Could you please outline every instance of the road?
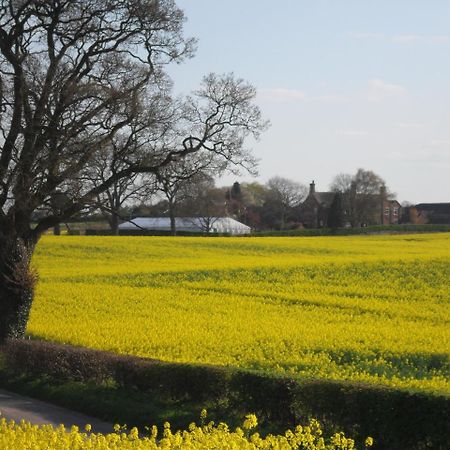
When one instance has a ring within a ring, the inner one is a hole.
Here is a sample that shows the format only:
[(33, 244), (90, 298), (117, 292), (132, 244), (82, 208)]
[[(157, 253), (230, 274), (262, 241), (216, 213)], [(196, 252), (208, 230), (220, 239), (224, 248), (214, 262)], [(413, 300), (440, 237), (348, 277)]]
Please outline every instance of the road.
[(108, 433), (113, 432), (113, 425), (103, 421), (49, 403), (24, 396), (0, 389), (0, 410), (1, 416), (9, 420), (19, 421), (22, 419), (37, 425), (46, 424), (51, 424), (55, 426), (63, 423), (68, 429), (73, 425), (78, 426), (82, 432), (86, 424), (91, 424), (93, 432)]

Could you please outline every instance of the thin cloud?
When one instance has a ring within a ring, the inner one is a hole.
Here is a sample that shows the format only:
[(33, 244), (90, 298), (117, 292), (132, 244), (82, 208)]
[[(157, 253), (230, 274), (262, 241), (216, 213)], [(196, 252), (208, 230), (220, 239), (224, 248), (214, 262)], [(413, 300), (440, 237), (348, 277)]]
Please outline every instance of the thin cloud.
[(406, 92), (406, 89), (402, 86), (398, 84), (388, 83), (378, 78), (375, 78), (368, 81), (369, 88), (379, 90), (386, 92), (395, 93), (402, 93)]
[(306, 93), (303, 91), (294, 89), (278, 88), (271, 88), (267, 89), (258, 89), (258, 95), (261, 99), (265, 100), (281, 102), (290, 102), (303, 101), (306, 97)]
[(391, 83), (385, 82), (383, 79), (375, 78), (368, 81), (368, 100), (372, 102), (378, 102), (383, 100), (389, 97), (395, 96), (402, 95), (406, 93), (406, 89), (402, 85)]

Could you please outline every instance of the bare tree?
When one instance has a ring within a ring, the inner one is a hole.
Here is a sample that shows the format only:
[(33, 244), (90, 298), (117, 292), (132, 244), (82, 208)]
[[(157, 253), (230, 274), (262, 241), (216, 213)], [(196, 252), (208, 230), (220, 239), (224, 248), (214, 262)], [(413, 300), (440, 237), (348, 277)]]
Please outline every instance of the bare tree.
[[(153, 140), (155, 123), (149, 127), (145, 104), (162, 82), (164, 64), (192, 55), (193, 42), (182, 36), (183, 14), (171, 0), (129, 0), (125, 1), (85, 0), (3, 0), (0, 5), (0, 126), (2, 135), (0, 165), (0, 341), (10, 337), (21, 337), (24, 333), (33, 297), (33, 278), (29, 270), (30, 259), (36, 244), (44, 231), (78, 214), (121, 179), (147, 173), (156, 173), (177, 159), (199, 151), (207, 151), (240, 165), (249, 155), (243, 144), (248, 134), (256, 136), (266, 126), (253, 102), (255, 91), (251, 85), (230, 75), (221, 77), (214, 75), (206, 77), (200, 89), (188, 101), (183, 120), (178, 124), (185, 133), (171, 148), (165, 146), (170, 139)], [(122, 140), (121, 153), (124, 166), (112, 172), (101, 183), (93, 183), (87, 173), (87, 168), (105, 148), (111, 150), (114, 140)], [(32, 227), (31, 220), (34, 212), (47, 206), (49, 212)], [(54, 194), (59, 191), (64, 193), (64, 200), (50, 209)]]
[(193, 154), (159, 171), (156, 176), (155, 190), (161, 192), (167, 201), (170, 221), (170, 226), (172, 235), (176, 235), (176, 222), (177, 206), (184, 201), (187, 201), (190, 197), (193, 189), (198, 185), (210, 180), (209, 172), (213, 170), (212, 163), (212, 159), (214, 159), (214, 155), (202, 155)]
[(376, 222), (380, 214), (380, 210), (381, 194), (382, 190), (385, 190), (385, 181), (378, 175), (371, 171), (360, 169), (359, 168), (352, 181), (352, 185), (350, 189), (351, 221), (353, 226), (358, 225), (365, 225)]
[(300, 204), (307, 194), (307, 188), (303, 184), (281, 177), (277, 176), (270, 179), (267, 183), (267, 188), (266, 206), (267, 208), (269, 203), (274, 212), (278, 217), (281, 230), (285, 227), (287, 216), (290, 210)]
[(345, 193), (349, 191), (353, 180), (353, 175), (344, 173), (340, 173), (334, 177), (333, 180), (330, 185), (330, 191), (335, 192)]
[(372, 171), (360, 168), (354, 175), (346, 174), (339, 174), (335, 177), (330, 186), (332, 191), (343, 194), (342, 201), (342, 207), (346, 212), (346, 216), (352, 226), (364, 224), (373, 223), (379, 217), (380, 211), (380, 193), (385, 186), (385, 181), (378, 175)]
[(193, 225), (198, 226), (205, 233), (209, 233), (214, 230), (214, 225), (220, 217), (225, 215), (226, 206), (224, 189), (215, 187), (213, 178), (209, 177), (205, 177), (202, 181), (190, 185), (183, 207), (185, 214), (190, 216)]
[[(98, 192), (93, 202), (92, 207), (100, 210), (108, 221), (113, 234), (117, 235), (121, 209), (126, 203), (143, 201), (155, 192), (154, 174), (133, 173), (128, 176), (117, 178), (116, 174), (128, 169), (132, 161), (143, 161), (163, 150), (166, 143), (170, 140), (174, 140), (173, 128), (180, 115), (180, 104), (172, 99), (170, 95), (171, 82), (160, 72), (155, 84), (147, 87), (145, 94), (140, 98), (139, 105), (134, 106), (135, 120), (115, 134), (110, 141), (97, 151), (90, 163), (82, 172), (82, 185), (95, 189), (103, 185), (111, 178), (115, 178), (114, 182), (105, 190)], [(172, 142), (174, 148), (179, 142), (181, 137), (177, 136), (178, 140)]]
[[(116, 181), (105, 191), (98, 194), (96, 199), (93, 203), (94, 208), (100, 210), (110, 226), (111, 233), (114, 235), (119, 235), (119, 221), (128, 218), (123, 215), (122, 211), (125, 206), (131, 202), (142, 202), (154, 193), (153, 182), (147, 177), (135, 174), (129, 177), (122, 178)], [(114, 172), (114, 167), (98, 166), (99, 172), (97, 181), (101, 183), (108, 178), (107, 172)]]

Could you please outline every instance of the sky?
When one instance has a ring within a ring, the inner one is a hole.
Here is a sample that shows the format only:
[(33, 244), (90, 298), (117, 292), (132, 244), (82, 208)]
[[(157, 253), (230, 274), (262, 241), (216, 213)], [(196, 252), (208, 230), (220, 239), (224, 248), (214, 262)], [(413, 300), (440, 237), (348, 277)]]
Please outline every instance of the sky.
[(196, 57), (169, 69), (177, 93), (188, 93), (198, 87), (203, 76), (211, 72), (234, 74), (251, 82), (258, 90), (256, 101), (271, 126), (258, 141), (248, 141), (259, 162), (259, 177), (229, 175), (218, 181), (219, 186), (237, 181), (258, 181), (264, 183), (276, 174), (308, 185), (314, 178), (317, 191), (326, 191), (337, 173), (355, 173), (358, 168), (372, 170), (384, 178), (389, 189), (396, 194), (399, 201), (422, 202), (450, 202), (450, 0), (277, 0), (177, 0), (177, 4), (186, 14), (185, 34), (199, 39)]

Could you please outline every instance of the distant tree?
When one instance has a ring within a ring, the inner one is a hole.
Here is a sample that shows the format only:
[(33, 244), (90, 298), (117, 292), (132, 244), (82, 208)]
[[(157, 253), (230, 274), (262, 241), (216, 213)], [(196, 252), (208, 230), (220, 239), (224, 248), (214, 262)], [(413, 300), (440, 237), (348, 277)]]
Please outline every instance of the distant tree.
[(378, 175), (372, 171), (359, 168), (353, 177), (352, 181), (355, 185), (357, 193), (360, 194), (372, 195), (379, 194), (381, 186), (385, 186), (385, 181)]
[(380, 214), (380, 204), (381, 200), (380, 195), (381, 188), (385, 186), (385, 181), (378, 175), (371, 171), (370, 171), (359, 168), (353, 179), (350, 191), (350, 200), (351, 222), (353, 225), (360, 224), (365, 224), (376, 223), (377, 220)]
[[(212, 178), (209, 174), (216, 166), (212, 161), (214, 157), (199, 157), (199, 155), (189, 155), (189, 156), (177, 162), (158, 172), (155, 179), (155, 190), (161, 192), (167, 202), (167, 210), (170, 220), (170, 226), (172, 235), (176, 235), (176, 217), (179, 205), (189, 200), (198, 185), (202, 185), (205, 183), (210, 183)], [(187, 212), (185, 204), (185, 214), (192, 215), (192, 213)]]
[(243, 201), (241, 187), (239, 182), (234, 182), (231, 188), (226, 190), (225, 198), (226, 202), (227, 211), (228, 215), (230, 215), (238, 219), (238, 220), (242, 220), (242, 216), (245, 210), (245, 205), (244, 207)]
[[(124, 218), (125, 206), (131, 202), (138, 202), (145, 201), (153, 192), (151, 183), (148, 176), (138, 174), (134, 174), (129, 177), (117, 179), (105, 190), (97, 194), (96, 198), (92, 200), (91, 207), (100, 210), (107, 221), (113, 235), (119, 235), (119, 221)], [(123, 164), (115, 157), (116, 151), (114, 150), (110, 152), (99, 153), (87, 172), (87, 176), (89, 176), (93, 186), (99, 186), (116, 173), (123, 168)]]
[[(342, 200), (344, 212), (346, 211), (348, 219), (352, 226), (358, 226), (366, 224), (375, 223), (380, 213), (380, 193), (386, 182), (378, 175), (372, 171), (359, 168), (355, 175), (344, 174), (340, 174), (335, 177), (330, 186), (331, 190), (343, 194)], [(386, 191), (386, 196), (392, 195)]]
[(224, 189), (216, 188), (212, 178), (206, 178), (202, 181), (191, 185), (187, 197), (180, 208), (185, 214), (192, 218), (194, 224), (199, 225), (204, 233), (208, 233), (213, 231), (214, 225), (218, 218), (223, 217), (226, 212), (226, 205), (224, 193)]
[(330, 191), (335, 192), (345, 193), (349, 191), (353, 180), (354, 176), (350, 175), (351, 174), (340, 173), (334, 177), (329, 187)]
[(345, 213), (343, 199), (343, 193), (337, 192), (334, 197), (329, 209), (327, 221), (330, 228), (335, 229), (343, 227), (345, 224)]
[(231, 198), (236, 200), (241, 201), (242, 199), (242, 193), (240, 183), (236, 181), (236, 182), (233, 183), (231, 190)]
[(246, 206), (260, 207), (263, 205), (267, 195), (267, 188), (263, 184), (256, 182), (252, 182), (248, 183), (242, 183), (241, 186), (242, 197), (243, 201)]
[(269, 180), (266, 185), (266, 200), (264, 204), (264, 214), (266, 218), (271, 216), (276, 218), (279, 224), (280, 229), (284, 228), (289, 214), (291, 213), (294, 208), (299, 206), (301, 202), (307, 195), (307, 189), (304, 185), (285, 178), (276, 176)]
[(414, 216), (414, 212), (415, 210), (414, 205), (412, 202), (408, 201), (403, 201), (401, 204), (401, 210), (400, 208), (401, 214), (399, 219), (399, 223), (405, 224), (406, 223), (411, 223), (413, 219), (417, 221), (417, 217), (412, 217), (410, 216)]

